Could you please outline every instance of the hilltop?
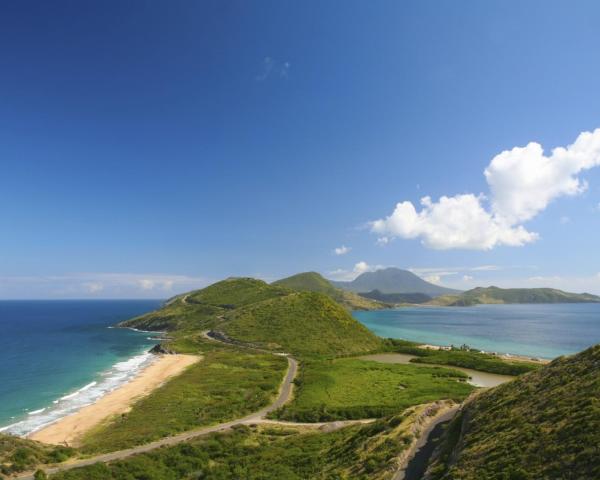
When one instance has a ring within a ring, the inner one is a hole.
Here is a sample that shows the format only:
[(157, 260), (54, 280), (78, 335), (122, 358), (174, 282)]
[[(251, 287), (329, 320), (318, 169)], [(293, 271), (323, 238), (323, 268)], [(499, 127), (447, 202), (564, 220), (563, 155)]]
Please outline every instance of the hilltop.
[(353, 292), (343, 290), (334, 286), (330, 281), (326, 279), (316, 272), (304, 272), (273, 282), (271, 285), (285, 287), (297, 291), (306, 291), (324, 293), (349, 310), (371, 310), (389, 307), (386, 303), (375, 299), (366, 298)]
[(508, 304), (531, 303), (591, 303), (600, 302), (600, 297), (586, 293), (580, 294), (571, 293), (556, 289), (546, 288), (534, 288), (530, 289), (524, 288), (503, 289), (495, 286), (489, 287), (479, 287), (465, 292), (459, 295), (447, 295), (433, 299), (427, 304), (445, 306), (470, 306), (480, 304)]
[(348, 311), (328, 295), (320, 292), (300, 292), (275, 284), (270, 285), (263, 281), (249, 278), (231, 278), (174, 298), (158, 310), (119, 324), (119, 326), (149, 330), (165, 330), (181, 336), (212, 329), (224, 332), (234, 339), (261, 344), (270, 349), (281, 349), (301, 355), (321, 354), (360, 353), (382, 347), (380, 339), (352, 317)]
[(396, 268), (388, 268), (370, 272), (365, 272), (352, 281), (348, 282), (332, 281), (333, 285), (341, 289), (358, 293), (371, 292), (377, 290), (383, 294), (410, 293), (418, 293), (427, 295), (431, 297), (437, 297), (443, 295), (452, 295), (460, 293), (460, 291), (435, 285), (424, 280), (410, 271)]
[(281, 350), (302, 355), (333, 355), (362, 353), (381, 348), (381, 340), (352, 317), (349, 312), (326, 295), (318, 292), (298, 292), (290, 295), (253, 304), (230, 313), (221, 328), (228, 335), (236, 339), (260, 345), (273, 350)]
[(479, 395), (467, 404), (450, 425), (425, 478), (429, 480), (490, 480), (585, 479), (600, 478), (600, 458), (597, 453), (600, 442), (600, 344), (571, 357), (561, 357), (544, 367)]

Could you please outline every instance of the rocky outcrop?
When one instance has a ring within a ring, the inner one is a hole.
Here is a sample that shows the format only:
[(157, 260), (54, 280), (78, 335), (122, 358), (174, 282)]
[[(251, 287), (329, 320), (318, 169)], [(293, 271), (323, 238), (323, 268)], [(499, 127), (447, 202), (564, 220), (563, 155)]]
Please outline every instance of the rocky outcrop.
[(176, 352), (170, 349), (164, 344), (157, 344), (149, 350), (149, 353), (158, 354), (156, 355), (165, 354), (176, 354)]

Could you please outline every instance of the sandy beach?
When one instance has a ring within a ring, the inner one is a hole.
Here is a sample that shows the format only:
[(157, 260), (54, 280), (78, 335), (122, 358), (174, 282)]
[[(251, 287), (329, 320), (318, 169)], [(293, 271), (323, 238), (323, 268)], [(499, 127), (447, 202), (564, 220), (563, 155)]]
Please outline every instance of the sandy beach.
[(200, 356), (175, 354), (177, 355), (162, 355), (154, 362), (142, 371), (131, 381), (102, 397), (97, 402), (61, 419), (54, 423), (42, 429), (31, 434), (28, 438), (46, 443), (77, 446), (79, 440), (84, 433), (109, 417), (127, 412), (135, 401), (148, 394), (161, 385), (170, 378), (182, 372), (183, 370), (201, 359)]

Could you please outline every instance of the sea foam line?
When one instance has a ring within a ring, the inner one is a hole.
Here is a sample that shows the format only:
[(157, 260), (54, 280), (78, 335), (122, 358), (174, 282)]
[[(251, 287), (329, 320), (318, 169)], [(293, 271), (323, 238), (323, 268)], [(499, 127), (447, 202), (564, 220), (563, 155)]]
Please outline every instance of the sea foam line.
[(113, 391), (131, 380), (142, 370), (151, 364), (157, 357), (150, 353), (144, 353), (114, 364), (109, 370), (98, 374), (98, 380), (89, 383), (75, 391), (53, 401), (51, 406), (30, 412), (24, 419), (10, 425), (0, 427), (0, 432), (21, 436), (26, 436), (47, 426), (83, 408), (96, 402), (103, 396)]

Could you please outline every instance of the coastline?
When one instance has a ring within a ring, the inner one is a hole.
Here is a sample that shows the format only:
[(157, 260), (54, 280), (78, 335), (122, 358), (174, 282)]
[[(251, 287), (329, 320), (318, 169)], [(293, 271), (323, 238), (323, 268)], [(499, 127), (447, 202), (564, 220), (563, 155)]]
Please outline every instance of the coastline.
[(177, 355), (156, 355), (156, 359), (140, 370), (128, 381), (103, 395), (94, 402), (58, 419), (52, 423), (30, 433), (27, 438), (45, 443), (73, 446), (77, 446), (81, 438), (87, 431), (113, 416), (128, 412), (136, 401), (150, 393), (169, 379), (181, 373), (188, 367), (200, 360), (200, 356), (176, 354)]

